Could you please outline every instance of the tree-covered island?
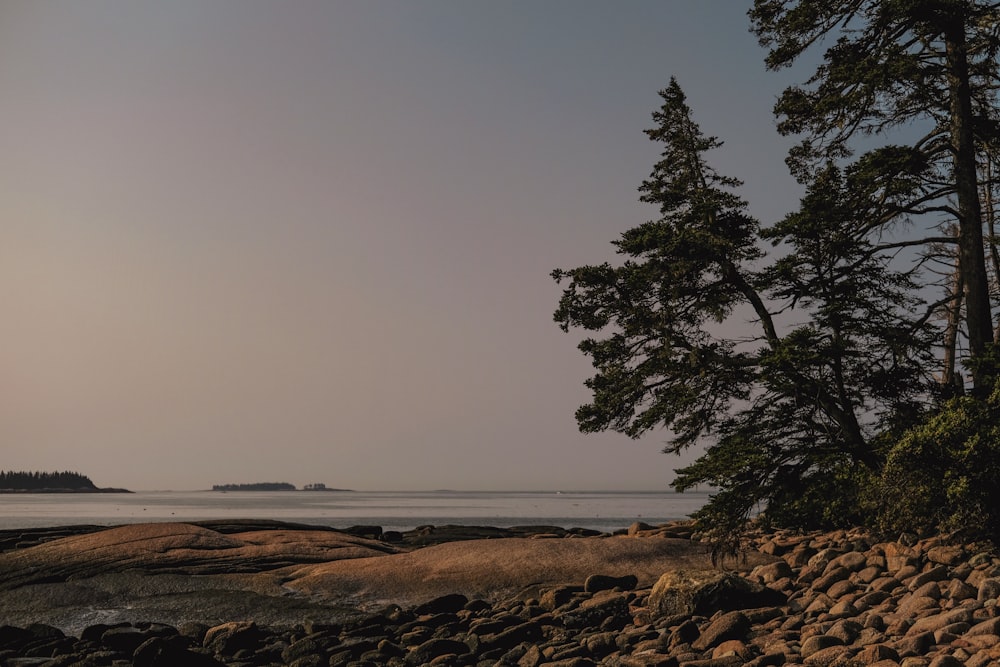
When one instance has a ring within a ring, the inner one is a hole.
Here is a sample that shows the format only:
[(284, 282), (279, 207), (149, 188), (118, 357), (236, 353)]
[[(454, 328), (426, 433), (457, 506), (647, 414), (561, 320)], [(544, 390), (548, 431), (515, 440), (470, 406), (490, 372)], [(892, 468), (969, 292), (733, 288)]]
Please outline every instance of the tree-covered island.
[(212, 490), (228, 492), (231, 491), (293, 491), (297, 490), (293, 484), (282, 482), (260, 482), (258, 483), (251, 483), (229, 484), (213, 485)]
[(554, 317), (562, 328), (593, 332), (578, 345), (596, 369), (586, 384), (593, 398), (575, 413), (582, 432), (614, 430), (635, 438), (661, 427), (669, 434), (666, 453), (704, 446), (698, 461), (677, 471), (676, 490), (707, 484), (717, 490), (695, 518), (731, 547), (750, 517), (769, 525), (805, 528), (868, 525), (886, 532), (963, 529), (969, 534), (1000, 538), (1000, 243), (996, 234), (1000, 181), (1000, 3), (981, 0), (756, 0), (749, 15), (770, 69), (784, 69), (815, 54), (820, 64), (804, 83), (787, 88), (774, 106), (779, 132), (799, 139), (786, 161), (804, 190), (799, 207), (780, 220), (759, 222), (738, 193), (741, 181), (711, 168), (712, 153), (722, 142), (702, 132), (678, 82), (671, 79), (647, 136), (661, 147), (660, 160), (639, 188), (640, 199), (656, 208), (659, 217), (624, 232), (614, 244), (622, 260), (552, 272), (565, 287)]
[(127, 490), (119, 488), (99, 488), (86, 476), (73, 472), (52, 472), (0, 471), (0, 493), (131, 493)]

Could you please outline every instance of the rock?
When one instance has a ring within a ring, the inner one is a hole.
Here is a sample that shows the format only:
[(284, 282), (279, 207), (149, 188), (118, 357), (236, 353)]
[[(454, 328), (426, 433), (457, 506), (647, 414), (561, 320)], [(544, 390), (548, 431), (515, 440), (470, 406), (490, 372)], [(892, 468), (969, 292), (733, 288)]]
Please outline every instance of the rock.
[(996, 599), (1000, 596), (1000, 578), (992, 577), (983, 580), (978, 587), (977, 599), (981, 601)]
[(423, 643), (408, 653), (405, 658), (406, 662), (412, 665), (422, 665), (430, 662), (438, 656), (447, 655), (465, 655), (471, 652), (468, 645), (462, 642), (451, 639), (432, 639)]
[(545, 590), (542, 594), (539, 600), (540, 605), (545, 609), (549, 611), (553, 611), (570, 602), (573, 598), (575, 593), (582, 591), (578, 586), (570, 586), (558, 586)]
[(469, 601), (465, 595), (459, 594), (448, 594), (434, 599), (420, 605), (414, 609), (414, 614), (421, 615), (447, 613), (455, 613), (463, 609)]
[(842, 567), (852, 572), (857, 572), (865, 568), (868, 562), (868, 558), (864, 553), (857, 551), (850, 551), (834, 559), (828, 567), (833, 566)]
[(848, 579), (851, 575), (851, 571), (844, 567), (835, 567), (814, 581), (812, 585), (813, 589), (819, 591), (825, 591), (835, 583)]
[(739, 639), (745, 639), (751, 627), (750, 621), (741, 611), (733, 611), (721, 615), (708, 626), (692, 644), (695, 649), (702, 651), (715, 646), (724, 640)]
[(989, 635), (1000, 635), (1000, 617), (997, 617), (989, 619), (972, 626), (965, 634), (966, 636)]
[(865, 647), (857, 657), (862, 664), (869, 665), (877, 663), (881, 661), (891, 661), (895, 663), (899, 661), (899, 653), (893, 648), (884, 644), (874, 644)]
[(821, 634), (812, 636), (804, 640), (802, 643), (800, 652), (803, 658), (807, 658), (812, 655), (824, 649), (835, 646), (842, 646), (846, 643), (839, 638), (834, 636)]
[(629, 607), (630, 594), (609, 590), (596, 594), (590, 599), (586, 600), (570, 611), (559, 615), (562, 624), (568, 628), (579, 629), (599, 626), (605, 629), (613, 629), (605, 625), (613, 625), (615, 629), (621, 629), (632, 620)]
[(216, 667), (224, 664), (207, 655), (195, 653), (189, 650), (186, 639), (178, 634), (173, 636), (152, 636), (138, 646), (132, 655), (132, 661), (133, 667), (174, 667), (180, 665), (187, 667)]
[(965, 552), (963, 548), (958, 546), (937, 546), (929, 549), (926, 553), (927, 560), (934, 563), (951, 566), (956, 564), (964, 558)]
[(229, 622), (210, 628), (206, 633), (203, 643), (204, 647), (215, 654), (231, 656), (243, 649), (255, 649), (263, 635), (254, 621), (246, 622)]
[(905, 636), (894, 643), (894, 646), (899, 653), (901, 657), (923, 655), (930, 647), (934, 645), (934, 639), (933, 632), (924, 632), (919, 634)]
[(947, 566), (939, 565), (931, 569), (916, 575), (910, 584), (911, 590), (915, 590), (929, 582), (946, 581), (949, 577), (949, 570)]
[(751, 574), (751, 578), (759, 579), (763, 584), (772, 584), (784, 578), (789, 578), (793, 576), (793, 570), (784, 560), (780, 560), (773, 563), (756, 567)]
[(625, 591), (634, 590), (638, 584), (638, 578), (634, 575), (627, 575), (618, 577), (596, 574), (588, 576), (584, 584), (584, 591), (591, 593), (618, 588)]
[(647, 606), (653, 618), (686, 614), (708, 614), (720, 611), (779, 605), (785, 602), (785, 595), (739, 576), (714, 570), (678, 570), (663, 574), (654, 586), (647, 601)]
[(841, 664), (844, 658), (850, 654), (851, 649), (845, 646), (835, 645), (817, 651), (802, 661), (809, 667), (831, 667), (834, 665)]
[(910, 635), (929, 631), (933, 632), (946, 626), (958, 623), (970, 623), (972, 620), (972, 613), (968, 609), (960, 608), (951, 611), (918, 619), (906, 633)]

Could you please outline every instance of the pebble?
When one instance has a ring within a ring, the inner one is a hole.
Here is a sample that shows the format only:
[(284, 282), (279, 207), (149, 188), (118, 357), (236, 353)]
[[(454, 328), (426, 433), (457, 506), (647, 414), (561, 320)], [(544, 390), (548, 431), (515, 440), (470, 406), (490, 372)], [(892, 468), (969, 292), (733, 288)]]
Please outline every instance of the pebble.
[[(986, 545), (950, 544), (939, 536), (922, 540), (907, 533), (894, 542), (878, 542), (861, 530), (801, 535), (783, 531), (753, 536), (753, 547), (776, 558), (772, 564), (719, 576), (671, 573), (654, 587), (640, 588), (634, 577), (609, 577), (597, 572), (585, 580), (514, 595), (506, 601), (470, 600), (460, 595), (443, 596), (407, 610), (395, 607), (344, 625), (306, 621), (289, 627), (263, 626), (244, 620), (208, 626), (147, 623), (89, 626), (77, 637), (67, 637), (58, 628), (37, 624), (24, 628), (0, 625), (0, 665), (69, 664), (214, 667), (262, 665), (411, 667), (418, 664), (451, 667), (585, 667), (593, 664), (614, 667), (678, 666), (729, 667), (792, 664), (820, 667), (843, 664), (918, 667), (986, 666), (1000, 661), (1000, 558)], [(736, 593), (718, 598), (716, 608), (702, 603), (694, 588), (682, 591), (681, 604), (667, 605), (672, 581), (696, 586), (726, 583)], [(676, 523), (664, 526), (634, 525), (619, 539), (698, 538), (686, 524)]]

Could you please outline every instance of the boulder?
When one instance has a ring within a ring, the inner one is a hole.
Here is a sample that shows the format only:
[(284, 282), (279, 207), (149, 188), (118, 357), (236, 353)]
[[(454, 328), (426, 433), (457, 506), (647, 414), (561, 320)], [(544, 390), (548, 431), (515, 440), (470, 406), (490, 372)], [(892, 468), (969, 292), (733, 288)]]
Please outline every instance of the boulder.
[(779, 592), (734, 574), (721, 572), (717, 570), (676, 570), (662, 575), (654, 586), (648, 598), (647, 605), (651, 618), (691, 614), (710, 615), (717, 611), (728, 611), (780, 605), (786, 601), (785, 596)]

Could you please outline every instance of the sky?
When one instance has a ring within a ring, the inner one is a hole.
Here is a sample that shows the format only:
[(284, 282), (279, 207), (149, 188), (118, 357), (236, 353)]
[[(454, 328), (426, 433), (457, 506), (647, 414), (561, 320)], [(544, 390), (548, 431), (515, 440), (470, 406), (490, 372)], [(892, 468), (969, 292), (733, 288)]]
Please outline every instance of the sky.
[(77, 470), (101, 486), (188, 490), (224, 483), (280, 481), (366, 490), (663, 490), (677, 467), (693, 460), (661, 453), (668, 434), (657, 431), (635, 441), (616, 433), (579, 434), (573, 411), (588, 399), (589, 361), (551, 319), (561, 291), (550, 271), (614, 259), (613, 239), (657, 214), (636, 193), (659, 154), (643, 133), (670, 77), (676, 75), (703, 130), (727, 142), (711, 158), (718, 171), (745, 180), (742, 193), (762, 222), (775, 221), (794, 206), (799, 192), (782, 162), (790, 140), (778, 136), (770, 109), (795, 72), (769, 73), (745, 15), (750, 1), (428, 0), (288, 1), (6, 0), (0, 14), (0, 470)]

